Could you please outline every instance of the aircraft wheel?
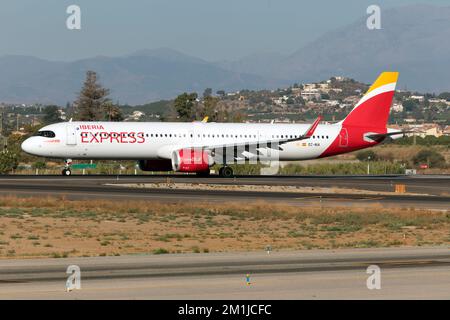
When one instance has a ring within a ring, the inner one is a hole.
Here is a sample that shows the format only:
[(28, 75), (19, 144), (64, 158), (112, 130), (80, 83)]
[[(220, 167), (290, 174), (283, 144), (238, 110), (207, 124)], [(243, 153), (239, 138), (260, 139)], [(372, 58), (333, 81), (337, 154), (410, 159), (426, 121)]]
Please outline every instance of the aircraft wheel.
[(221, 176), (226, 178), (233, 177), (234, 173), (232, 168), (227, 166), (226, 167), (222, 167), (220, 172), (222, 174), (220, 174)]
[(71, 170), (66, 168), (62, 170), (62, 175), (65, 176), (70, 176), (71, 174)]

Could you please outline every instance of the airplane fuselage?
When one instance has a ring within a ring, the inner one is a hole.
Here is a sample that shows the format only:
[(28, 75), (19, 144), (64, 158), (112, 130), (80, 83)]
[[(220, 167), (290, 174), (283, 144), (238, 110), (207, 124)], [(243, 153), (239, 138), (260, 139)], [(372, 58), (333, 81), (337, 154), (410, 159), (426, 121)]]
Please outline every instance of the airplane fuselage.
[[(134, 159), (170, 159), (172, 152), (177, 149), (222, 144), (242, 144), (297, 137), (309, 128), (309, 124), (277, 124), (229, 123), (208, 123), (196, 122), (190, 123), (126, 122), (65, 122), (47, 126), (39, 130), (51, 132), (48, 137), (44, 136), (34, 136), (27, 139), (22, 146), (23, 150), (34, 155), (53, 158), (74, 159), (113, 159), (117, 160)], [(343, 153), (371, 146), (378, 142), (364, 142), (361, 138), (358, 145), (351, 144), (348, 130), (342, 130), (341, 124), (319, 124), (315, 131), (313, 136), (305, 140), (289, 142), (283, 145), (282, 150), (276, 150), (272, 149), (268, 152), (260, 154), (260, 159), (285, 161), (292, 160), (305, 160)], [(268, 147), (262, 144), (261, 149)], [(333, 151), (329, 149), (334, 145)]]

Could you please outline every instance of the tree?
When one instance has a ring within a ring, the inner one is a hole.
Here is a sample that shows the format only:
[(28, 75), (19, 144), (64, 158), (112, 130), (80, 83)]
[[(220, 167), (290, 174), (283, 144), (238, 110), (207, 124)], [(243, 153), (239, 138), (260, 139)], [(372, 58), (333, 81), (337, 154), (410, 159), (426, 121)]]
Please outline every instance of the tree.
[(286, 100), (286, 104), (291, 105), (295, 103), (295, 100), (291, 97), (290, 97)]
[(417, 102), (415, 100), (409, 99), (405, 101), (402, 104), (403, 107), (406, 112), (410, 112), (414, 111), (417, 107)]
[(202, 117), (208, 116), (211, 121), (216, 121), (215, 117), (217, 112), (216, 108), (219, 100), (218, 98), (210, 96), (206, 96), (204, 100), (202, 113), (201, 116)]
[(104, 103), (103, 108), (105, 115), (105, 120), (110, 121), (122, 121), (124, 118), (121, 110), (119, 106), (115, 104), (114, 104), (110, 101), (106, 101), (108, 102)]
[(87, 71), (86, 75), (86, 79), (83, 87), (75, 103), (75, 119), (83, 121), (96, 121), (104, 119), (104, 105), (110, 101), (107, 98), (109, 91), (108, 89), (102, 87), (97, 81), (98, 80), (96, 72), (92, 71)]
[(212, 90), (211, 88), (207, 88), (204, 90), (203, 97), (204, 98), (206, 98), (211, 96), (212, 94)]
[(60, 118), (59, 107), (55, 105), (49, 105), (44, 108), (44, 115), (43, 120), (44, 124), (50, 124), (60, 122), (63, 120)]
[(450, 101), (450, 92), (442, 92), (442, 93), (438, 95), (439, 100), (440, 99), (444, 99), (448, 101)]
[(177, 97), (174, 102), (174, 107), (177, 113), (180, 120), (187, 121), (191, 121), (195, 119), (195, 114), (196, 110), (195, 109), (196, 105), (197, 93), (191, 93), (189, 94), (185, 92)]

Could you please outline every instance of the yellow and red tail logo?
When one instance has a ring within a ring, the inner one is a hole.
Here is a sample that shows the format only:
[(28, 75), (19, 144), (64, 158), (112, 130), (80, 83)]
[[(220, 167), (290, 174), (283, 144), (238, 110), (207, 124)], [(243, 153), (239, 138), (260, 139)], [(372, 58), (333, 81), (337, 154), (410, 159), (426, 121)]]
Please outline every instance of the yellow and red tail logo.
[(394, 95), (395, 89), (399, 74), (398, 72), (383, 72), (373, 84), (367, 92), (354, 108), (342, 122), (343, 126), (355, 126), (375, 128), (385, 128), (388, 120), (390, 109)]

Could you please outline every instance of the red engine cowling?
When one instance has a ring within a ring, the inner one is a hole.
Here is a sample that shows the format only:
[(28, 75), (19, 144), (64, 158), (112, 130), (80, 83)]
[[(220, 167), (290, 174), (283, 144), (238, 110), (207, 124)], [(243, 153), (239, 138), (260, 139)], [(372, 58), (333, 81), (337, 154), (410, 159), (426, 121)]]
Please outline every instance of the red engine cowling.
[(174, 152), (172, 156), (172, 166), (174, 171), (185, 172), (202, 172), (209, 171), (210, 166), (214, 165), (214, 160), (208, 153), (201, 149), (191, 148), (186, 148)]
[(145, 171), (172, 171), (172, 164), (171, 160), (168, 160), (162, 159), (160, 160), (139, 160), (139, 166), (140, 170)]

